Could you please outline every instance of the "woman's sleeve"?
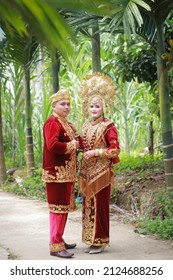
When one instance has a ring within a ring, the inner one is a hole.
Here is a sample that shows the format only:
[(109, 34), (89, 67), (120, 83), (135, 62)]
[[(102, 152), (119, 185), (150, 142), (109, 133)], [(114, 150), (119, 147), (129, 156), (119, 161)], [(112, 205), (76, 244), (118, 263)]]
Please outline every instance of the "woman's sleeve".
[(118, 133), (116, 128), (114, 124), (112, 124), (109, 128), (107, 132), (106, 133), (105, 137), (107, 145), (107, 148), (105, 150), (105, 156), (108, 158), (115, 158), (119, 155), (120, 151), (120, 147), (118, 139)]
[(106, 146), (108, 146), (104, 149), (96, 149), (95, 156), (105, 157), (111, 159), (114, 164), (119, 162), (120, 160), (118, 156), (120, 152), (120, 148), (118, 138), (118, 133), (116, 128), (114, 124), (111, 124), (108, 128), (104, 136), (105, 142), (106, 140)]

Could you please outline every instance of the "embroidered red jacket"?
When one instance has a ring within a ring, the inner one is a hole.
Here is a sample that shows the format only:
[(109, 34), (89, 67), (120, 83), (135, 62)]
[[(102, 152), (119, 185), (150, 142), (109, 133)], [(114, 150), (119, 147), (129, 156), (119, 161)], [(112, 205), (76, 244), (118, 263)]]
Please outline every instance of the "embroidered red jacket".
[(52, 114), (45, 123), (43, 129), (44, 142), (43, 155), (43, 172), (42, 179), (46, 182), (76, 182), (76, 146), (72, 141), (74, 138), (74, 133), (72, 129), (69, 124), (67, 119), (56, 116)]

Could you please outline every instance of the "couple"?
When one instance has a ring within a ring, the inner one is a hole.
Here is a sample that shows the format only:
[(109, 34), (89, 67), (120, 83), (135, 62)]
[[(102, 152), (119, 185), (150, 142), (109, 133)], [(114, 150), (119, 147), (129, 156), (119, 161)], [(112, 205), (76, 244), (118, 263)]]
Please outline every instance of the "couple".
[(113, 122), (104, 117), (104, 112), (112, 106), (115, 95), (115, 90), (112, 80), (105, 74), (96, 72), (87, 75), (81, 85), (80, 90), (84, 117), (88, 118), (89, 114), (92, 119), (84, 124), (81, 137), (78, 133), (74, 125), (66, 119), (70, 111), (70, 97), (68, 89), (62, 89), (52, 95), (52, 103), (53, 113), (44, 124), (43, 132), (44, 136), (43, 165), (43, 179), (46, 183), (46, 190), (49, 209), (50, 233), (50, 255), (63, 258), (70, 258), (74, 255), (67, 250), (77, 247), (75, 243), (69, 244), (63, 239), (63, 235), (67, 219), (68, 213), (75, 210), (75, 203), (74, 186), (76, 179), (76, 152), (79, 148), (83, 152), (78, 181), (80, 191), (83, 197), (82, 202), (82, 241), (90, 246), (86, 248), (85, 252), (90, 254), (102, 252), (105, 246), (109, 245), (109, 211), (110, 191), (114, 176), (113, 164), (119, 162), (118, 155), (120, 151), (117, 132), (116, 128)]

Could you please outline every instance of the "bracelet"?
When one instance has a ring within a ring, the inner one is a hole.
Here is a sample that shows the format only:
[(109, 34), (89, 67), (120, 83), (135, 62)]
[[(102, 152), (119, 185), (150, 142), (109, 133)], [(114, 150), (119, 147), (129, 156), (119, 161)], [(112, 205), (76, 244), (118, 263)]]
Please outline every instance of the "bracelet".
[(81, 135), (78, 134), (73, 137), (76, 138), (77, 138)]
[(98, 156), (102, 157), (104, 153), (104, 150), (102, 149), (97, 149), (96, 148), (95, 153), (96, 158)]
[(103, 149), (99, 149), (99, 156), (102, 157), (104, 153)]

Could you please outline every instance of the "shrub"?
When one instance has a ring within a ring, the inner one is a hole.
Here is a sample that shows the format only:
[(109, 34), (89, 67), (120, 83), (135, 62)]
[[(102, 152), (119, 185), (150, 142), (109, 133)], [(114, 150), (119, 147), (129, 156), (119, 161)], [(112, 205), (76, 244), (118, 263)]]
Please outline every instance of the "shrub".
[(158, 154), (154, 156), (149, 155), (141, 156), (140, 155), (134, 156), (136, 155), (129, 156), (125, 154), (121, 153), (123, 154), (120, 154), (120, 163), (114, 165), (115, 173), (125, 173), (129, 172), (133, 170), (134, 171), (148, 170), (163, 171), (163, 158), (161, 154)]
[(158, 216), (154, 217), (149, 216), (147, 217), (140, 217), (140, 218), (137, 223), (139, 227), (140, 227), (144, 230), (143, 233), (146, 234), (156, 234), (160, 237), (164, 239), (173, 239), (173, 192), (171, 191), (162, 191), (158, 193), (157, 204), (158, 204), (159, 212)]
[(39, 169), (32, 169), (31, 176), (29, 177), (21, 178), (23, 179), (19, 182), (10, 184), (9, 183), (8, 181), (4, 186), (3, 189), (7, 191), (12, 192), (18, 195), (28, 196), (34, 198), (34, 199), (38, 199), (45, 200), (46, 198), (45, 183), (42, 181), (41, 176), (42, 170), (41, 168)]

